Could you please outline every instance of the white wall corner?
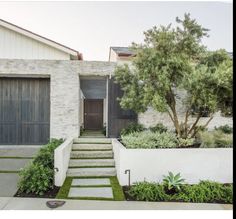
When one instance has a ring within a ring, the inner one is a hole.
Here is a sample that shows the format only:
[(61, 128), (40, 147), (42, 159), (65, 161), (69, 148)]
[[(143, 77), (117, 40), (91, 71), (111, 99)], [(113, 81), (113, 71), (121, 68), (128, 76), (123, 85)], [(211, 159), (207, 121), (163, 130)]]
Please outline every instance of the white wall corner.
[(73, 143), (73, 138), (69, 138), (54, 150), (54, 182), (55, 186), (62, 186), (65, 180), (67, 171), (69, 164), (70, 159), (70, 155)]

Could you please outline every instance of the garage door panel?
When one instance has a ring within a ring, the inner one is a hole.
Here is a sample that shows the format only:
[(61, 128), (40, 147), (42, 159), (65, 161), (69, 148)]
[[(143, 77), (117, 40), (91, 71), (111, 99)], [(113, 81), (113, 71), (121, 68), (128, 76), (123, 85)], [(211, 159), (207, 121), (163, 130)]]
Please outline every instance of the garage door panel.
[(17, 144), (16, 138), (17, 134), (17, 126), (14, 124), (5, 123), (5, 124), (3, 123), (1, 124), (0, 125), (0, 139), (1, 139), (0, 143), (3, 144)]
[(48, 79), (13, 79), (7, 78), (5, 79), (0, 79), (0, 126), (1, 130), (0, 139), (0, 144), (43, 144), (49, 141), (50, 116), (50, 84)]

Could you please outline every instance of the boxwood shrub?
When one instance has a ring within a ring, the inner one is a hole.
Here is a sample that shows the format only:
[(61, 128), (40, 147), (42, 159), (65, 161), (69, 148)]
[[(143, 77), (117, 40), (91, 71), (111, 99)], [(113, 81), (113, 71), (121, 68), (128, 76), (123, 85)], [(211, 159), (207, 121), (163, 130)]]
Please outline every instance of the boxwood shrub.
[(20, 171), (19, 175), (20, 177), (18, 185), (18, 188), (20, 193), (25, 193), (29, 194), (30, 193), (38, 195), (42, 195), (49, 190), (53, 188), (54, 168), (54, 152), (55, 148), (59, 146), (63, 141), (62, 139), (52, 139), (49, 143), (45, 145), (41, 148), (36, 156), (32, 162)]

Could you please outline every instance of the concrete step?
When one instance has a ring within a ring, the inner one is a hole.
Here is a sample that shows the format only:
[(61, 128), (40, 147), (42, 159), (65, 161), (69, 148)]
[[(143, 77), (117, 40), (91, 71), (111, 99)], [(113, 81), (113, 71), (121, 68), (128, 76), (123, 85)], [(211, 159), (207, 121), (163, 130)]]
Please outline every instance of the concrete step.
[(113, 158), (113, 152), (111, 151), (71, 151), (71, 158)]
[(76, 138), (74, 139), (74, 143), (94, 144), (94, 143), (101, 144), (111, 144), (111, 139), (107, 138), (102, 138), (90, 137), (92, 138), (88, 137), (86, 138), (80, 137), (82, 138)]
[(67, 175), (68, 176), (72, 177), (83, 176), (91, 177), (92, 176), (115, 176), (116, 174), (116, 169), (112, 167), (107, 168), (107, 167), (105, 168), (68, 168)]
[(73, 150), (112, 150), (112, 145), (110, 144), (84, 144), (80, 143), (82, 144), (73, 144), (72, 149)]
[(69, 167), (81, 167), (98, 166), (114, 166), (115, 164), (115, 163), (114, 159), (71, 159), (69, 163)]

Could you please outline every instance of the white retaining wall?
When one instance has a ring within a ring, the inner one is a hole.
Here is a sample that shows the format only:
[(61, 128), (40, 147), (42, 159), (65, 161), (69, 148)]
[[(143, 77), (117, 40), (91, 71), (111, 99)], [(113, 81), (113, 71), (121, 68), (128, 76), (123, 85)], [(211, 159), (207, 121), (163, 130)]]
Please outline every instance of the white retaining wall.
[(118, 179), (121, 185), (128, 185), (128, 175), (124, 173), (126, 169), (130, 169), (131, 177), (131, 183), (140, 181), (161, 182), (163, 178), (163, 175), (167, 175), (169, 170), (170, 171), (176, 174), (180, 172), (182, 177), (185, 178), (187, 183), (194, 184), (199, 182), (199, 180), (210, 180), (225, 183), (233, 183), (233, 148), (202, 148), (180, 149), (126, 149), (117, 139), (113, 139), (112, 142)]
[(55, 171), (54, 178), (54, 184), (57, 186), (62, 186), (65, 180), (67, 171), (69, 165), (71, 149), (73, 144), (73, 138), (68, 138), (67, 140), (54, 150), (54, 167)]

